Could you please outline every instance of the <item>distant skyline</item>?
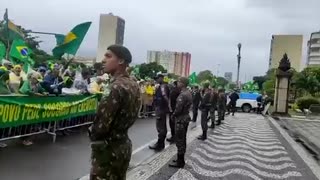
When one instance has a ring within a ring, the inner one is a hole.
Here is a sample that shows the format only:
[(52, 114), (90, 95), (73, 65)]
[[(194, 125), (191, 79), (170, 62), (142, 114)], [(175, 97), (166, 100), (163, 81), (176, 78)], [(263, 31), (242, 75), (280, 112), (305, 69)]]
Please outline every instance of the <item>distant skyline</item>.
[[(215, 0), (200, 0), (196, 1), (186, 0), (155, 0), (151, 1), (145, 0), (110, 0), (106, 1), (94, 0), (81, 2), (74, 0), (64, 0), (46, 1), (30, 0), (26, 3), (16, 0), (1, 0), (0, 17), (5, 13), (5, 8), (9, 8), (9, 17), (15, 23), (21, 25), (25, 28), (37, 31), (45, 31), (65, 34), (78, 24), (87, 21), (93, 21), (92, 25), (78, 53), (79, 56), (95, 57), (98, 43), (99, 15), (111, 12), (115, 15), (122, 17), (126, 21), (124, 43), (132, 52), (134, 64), (146, 62), (147, 50), (166, 50), (182, 52), (190, 52), (192, 55), (191, 72), (209, 69), (215, 74), (220, 63), (219, 74), (222, 75), (226, 72), (232, 72), (236, 75), (236, 67), (237, 43), (242, 42), (242, 53), (240, 77), (242, 81), (256, 75), (264, 75), (268, 68), (268, 62), (270, 50), (271, 35), (284, 34), (299, 34), (304, 35), (303, 46), (303, 62), (306, 62), (306, 45), (311, 33), (320, 30), (320, 15), (317, 10), (320, 5), (320, 0)], [(55, 45), (55, 38), (51, 36), (41, 36), (41, 48), (49, 52)]]

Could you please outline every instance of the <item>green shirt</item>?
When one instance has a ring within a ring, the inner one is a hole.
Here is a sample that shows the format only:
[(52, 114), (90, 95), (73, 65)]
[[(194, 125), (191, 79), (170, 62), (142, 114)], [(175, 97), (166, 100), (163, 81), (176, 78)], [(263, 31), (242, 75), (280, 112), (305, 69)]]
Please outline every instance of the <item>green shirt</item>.
[(38, 84), (32, 89), (31, 85), (29, 81), (25, 81), (19, 91), (21, 93), (27, 95), (34, 95), (36, 93), (41, 93), (41, 94), (45, 92), (45, 91), (40, 84)]

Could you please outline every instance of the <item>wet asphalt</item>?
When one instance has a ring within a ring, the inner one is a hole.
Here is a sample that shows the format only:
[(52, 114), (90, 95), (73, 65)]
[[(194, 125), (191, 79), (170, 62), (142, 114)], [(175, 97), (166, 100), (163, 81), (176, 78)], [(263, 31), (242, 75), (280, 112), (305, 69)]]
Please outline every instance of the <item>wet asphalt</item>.
[[(27, 147), (21, 145), (21, 141), (17, 140), (9, 142), (7, 148), (0, 149), (0, 180), (74, 180), (79, 178), (88, 174), (90, 169), (90, 146), (85, 127), (75, 130), (66, 136), (57, 136), (57, 142), (53, 143), (50, 135), (41, 135), (33, 137), (34, 145)], [(147, 119), (138, 119), (131, 129), (129, 131), (129, 135), (132, 141), (134, 151), (145, 145), (151, 141), (157, 138), (154, 118), (149, 118)], [(136, 158), (135, 161), (139, 161)]]

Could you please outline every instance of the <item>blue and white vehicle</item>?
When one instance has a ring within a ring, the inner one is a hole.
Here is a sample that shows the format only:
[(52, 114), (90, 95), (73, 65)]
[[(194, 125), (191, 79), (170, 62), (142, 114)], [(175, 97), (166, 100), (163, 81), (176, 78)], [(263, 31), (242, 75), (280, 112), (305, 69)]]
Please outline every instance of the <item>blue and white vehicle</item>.
[[(242, 92), (238, 94), (240, 95), (238, 96), (241, 98), (237, 100), (237, 102), (236, 106), (238, 109), (242, 109), (243, 112), (247, 112), (248, 113), (257, 108), (258, 107), (256, 99), (262, 94), (256, 93), (246, 92)], [(228, 104), (230, 100), (228, 97)]]

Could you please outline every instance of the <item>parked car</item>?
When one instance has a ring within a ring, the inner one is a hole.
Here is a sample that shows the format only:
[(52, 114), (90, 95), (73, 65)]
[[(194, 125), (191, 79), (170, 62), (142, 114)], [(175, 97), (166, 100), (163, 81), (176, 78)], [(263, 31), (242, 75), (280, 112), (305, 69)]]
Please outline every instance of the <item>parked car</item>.
[[(236, 106), (238, 109), (242, 109), (242, 111), (248, 113), (254, 110), (258, 107), (257, 102), (256, 100), (259, 95), (260, 97), (260, 94), (258, 93), (244, 92), (240, 92), (239, 95), (240, 99), (238, 99)], [(228, 97), (228, 104), (230, 100)]]

